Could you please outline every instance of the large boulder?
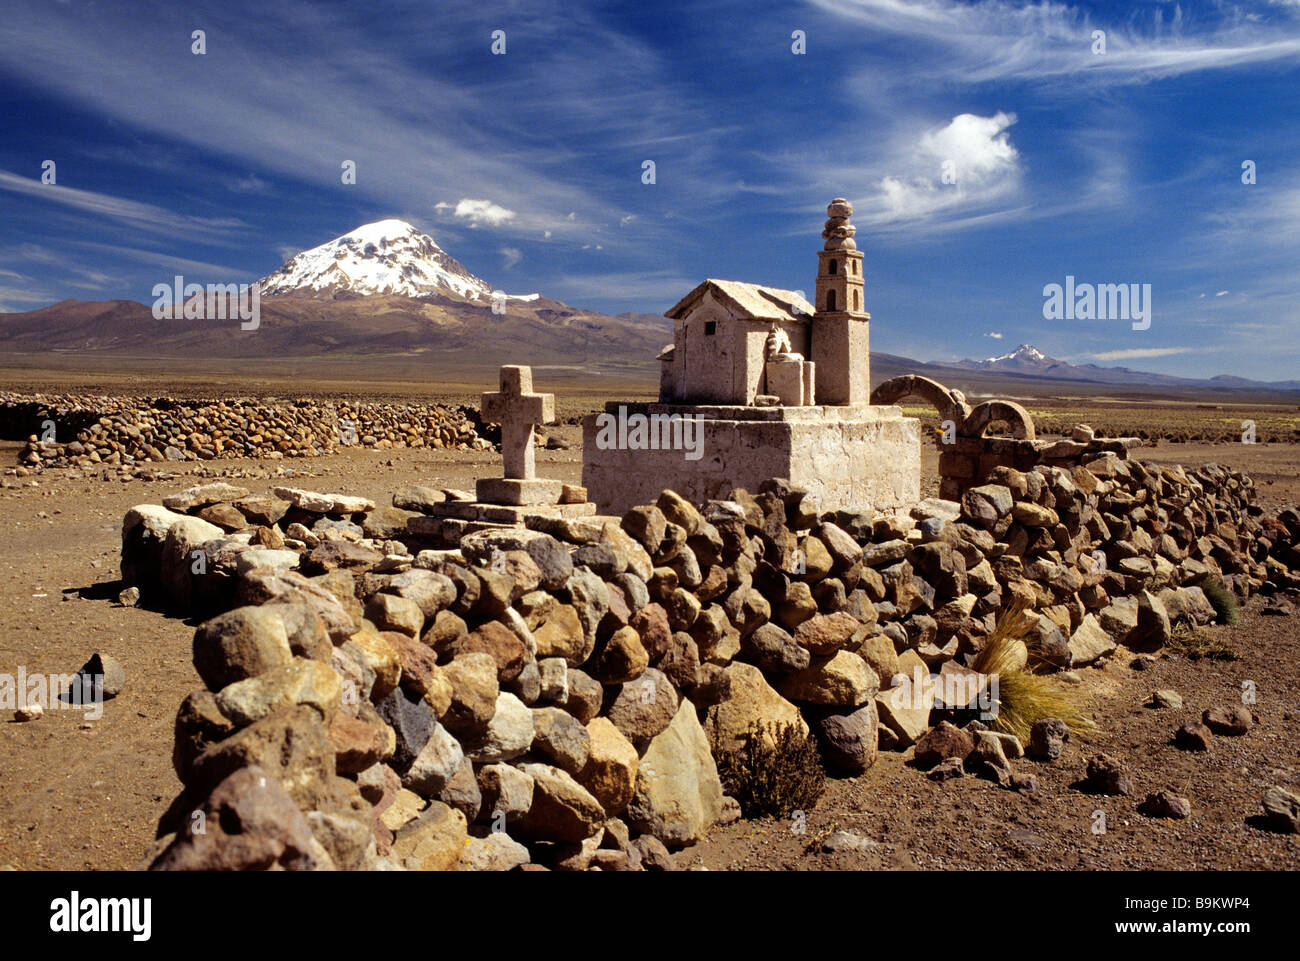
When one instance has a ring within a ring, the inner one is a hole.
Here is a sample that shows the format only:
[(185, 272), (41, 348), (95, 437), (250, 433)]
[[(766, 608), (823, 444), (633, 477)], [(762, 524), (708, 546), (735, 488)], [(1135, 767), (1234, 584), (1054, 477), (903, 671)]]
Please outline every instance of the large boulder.
[(771, 744), (774, 729), (784, 726), (794, 726), (803, 736), (808, 733), (808, 726), (796, 706), (771, 687), (760, 670), (752, 665), (741, 662), (732, 662), (724, 670), (730, 690), (730, 696), (709, 708), (704, 721), (704, 728), (712, 748), (716, 754), (738, 750), (744, 743), (748, 734), (756, 728), (763, 728), (763, 738)]
[(680, 846), (700, 841), (723, 814), (723, 790), (705, 732), (699, 723), (694, 705), (684, 698), (670, 725), (652, 740), (638, 767), (636, 792), (627, 809), (625, 820), (640, 833), (653, 835), (669, 846)]

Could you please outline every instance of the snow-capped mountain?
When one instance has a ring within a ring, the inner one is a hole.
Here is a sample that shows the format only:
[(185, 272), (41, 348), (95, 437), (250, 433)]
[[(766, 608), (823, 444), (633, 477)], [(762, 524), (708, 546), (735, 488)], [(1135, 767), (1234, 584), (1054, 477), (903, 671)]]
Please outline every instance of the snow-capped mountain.
[(1024, 373), (1043, 373), (1062, 366), (1062, 362), (1050, 357), (1032, 345), (1022, 344), (1011, 353), (982, 360), (964, 360), (952, 365), (968, 369), (988, 369)]
[(281, 295), (296, 291), (342, 290), (362, 294), (392, 294), (413, 297), (435, 294), (452, 295), (471, 300), (490, 300), (493, 288), (489, 283), (475, 276), (438, 246), (434, 239), (403, 220), (389, 219), (362, 226), (325, 244), (300, 253), (260, 282), (262, 295)]

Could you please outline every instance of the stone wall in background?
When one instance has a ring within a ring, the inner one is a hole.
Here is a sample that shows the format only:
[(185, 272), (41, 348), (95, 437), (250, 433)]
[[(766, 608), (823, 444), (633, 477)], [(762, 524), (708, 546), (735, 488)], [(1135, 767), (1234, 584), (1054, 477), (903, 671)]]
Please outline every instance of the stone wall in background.
[(28, 441), (18, 460), (28, 468), (130, 464), (239, 458), (315, 457), (352, 445), (383, 449), (407, 447), (444, 448), (491, 448), (477, 411), (468, 407), (437, 404), (297, 401), (236, 399), (212, 401), (183, 399), (63, 395), (25, 395), (0, 392), (0, 436)]

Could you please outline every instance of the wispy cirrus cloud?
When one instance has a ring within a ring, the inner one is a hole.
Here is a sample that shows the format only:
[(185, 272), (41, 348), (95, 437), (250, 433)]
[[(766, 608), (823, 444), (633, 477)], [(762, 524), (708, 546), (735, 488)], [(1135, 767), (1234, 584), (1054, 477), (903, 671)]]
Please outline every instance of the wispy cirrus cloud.
[[(1128, 83), (1206, 70), (1300, 58), (1300, 42), (1290, 10), (1251, 17), (1244, 8), (1228, 6), (1190, 19), (1178, 5), (1168, 12), (1158, 4), (1142, 14), (1127, 15), (1122, 19), (1095, 15), (1077, 4), (1015, 0), (809, 0), (821, 10), (889, 35), (900, 36), (942, 52), (942, 56), (923, 59), (905, 81), (959, 79), (964, 83), (1016, 80), (1026, 81), (1070, 77), (1098, 83)], [(1104, 33), (1104, 53), (1093, 34), (1098, 29)]]
[(232, 231), (246, 225), (238, 218), (204, 218), (174, 213), (159, 206), (127, 199), (100, 192), (54, 184), (44, 184), (39, 179), (26, 177), (0, 169), (0, 190), (83, 212), (96, 217), (120, 221), (142, 230), (175, 235), (179, 232), (195, 239), (213, 240), (228, 237)]

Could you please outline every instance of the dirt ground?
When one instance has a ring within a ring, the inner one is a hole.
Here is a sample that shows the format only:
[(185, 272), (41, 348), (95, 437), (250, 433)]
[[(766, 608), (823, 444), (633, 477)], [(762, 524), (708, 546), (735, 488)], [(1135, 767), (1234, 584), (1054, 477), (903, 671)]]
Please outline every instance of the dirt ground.
[[(1274, 782), (1295, 789), (1300, 780), (1299, 619), (1260, 616), (1257, 601), (1239, 628), (1215, 628), (1239, 654), (1237, 662), (1190, 661), (1180, 656), (1162, 656), (1148, 672), (1133, 671), (1126, 656), (1081, 673), (1080, 690), (1102, 727), (1089, 744), (1072, 742), (1057, 763), (1014, 762), (1040, 778), (1040, 795), (1028, 798), (970, 778), (940, 785), (905, 764), (906, 755), (887, 754), (863, 777), (833, 782), (798, 836), (787, 823), (741, 822), (676, 855), (679, 864), (726, 868), (1294, 868), (1300, 865), (1298, 841), (1253, 826), (1263, 791)], [(162, 467), (178, 477), (122, 482), (114, 476), (53, 471), (34, 477), (1, 479), (0, 524), (9, 534), (0, 545), (0, 673), (72, 674), (97, 649), (117, 656), (126, 670), (126, 689), (92, 722), (77, 710), (53, 709), (35, 723), (0, 722), (0, 864), (25, 869), (119, 869), (137, 867), (159, 817), (181, 787), (170, 765), (173, 717), (181, 699), (201, 684), (189, 661), (193, 624), (116, 603), (120, 525), (125, 510), (206, 479), (222, 477), (261, 493), (283, 480), (276, 472), (296, 471), (292, 484), (361, 494), (386, 503), (393, 491), (415, 483), (463, 488), (500, 469), (493, 452), (350, 451), (314, 460), (222, 462)], [(1213, 460), (1254, 473), (1268, 507), (1300, 503), (1300, 447), (1166, 445), (1142, 455), (1195, 465)], [(1211, 705), (1238, 703), (1243, 680), (1256, 681), (1260, 724), (1243, 738), (1220, 739), (1209, 755), (1184, 754), (1168, 744), (1170, 732)], [(1121, 753), (1135, 769), (1137, 798), (1097, 798), (1074, 790), (1087, 751)], [(1193, 817), (1186, 821), (1151, 822), (1133, 810), (1147, 791), (1171, 788), (1192, 800)], [(578, 430), (564, 426), (555, 432), (573, 444), (570, 450), (538, 451), (539, 473), (577, 483), (581, 469)], [(851, 830), (876, 843), (874, 850), (851, 854), (805, 854), (805, 849), (834, 827)], [(1140, 704), (1147, 692), (1167, 686), (1183, 693), (1185, 710), (1156, 712)], [(923, 465), (927, 494), (935, 491), (936, 452), (926, 450)], [(0, 442), (0, 470), (15, 465), (19, 444)], [(1090, 833), (1098, 808), (1108, 815), (1105, 835)]]

